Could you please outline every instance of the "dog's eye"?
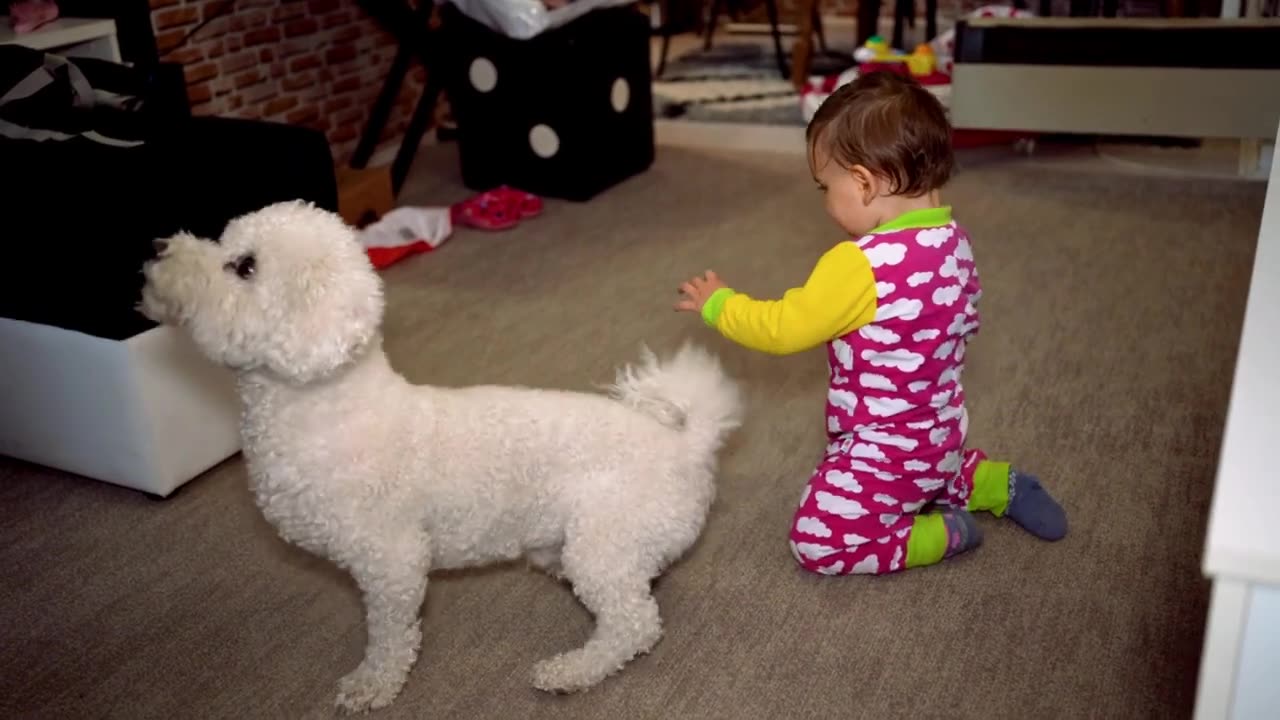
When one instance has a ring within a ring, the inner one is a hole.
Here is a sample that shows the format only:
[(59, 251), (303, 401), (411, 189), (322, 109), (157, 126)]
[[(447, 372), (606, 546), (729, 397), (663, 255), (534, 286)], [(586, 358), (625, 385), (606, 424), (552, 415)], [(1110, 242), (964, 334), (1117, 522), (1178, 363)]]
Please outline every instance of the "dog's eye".
[(256, 260), (253, 254), (246, 254), (233, 261), (229, 262), (225, 265), (226, 269), (233, 272), (242, 279), (248, 279), (253, 275), (256, 269)]

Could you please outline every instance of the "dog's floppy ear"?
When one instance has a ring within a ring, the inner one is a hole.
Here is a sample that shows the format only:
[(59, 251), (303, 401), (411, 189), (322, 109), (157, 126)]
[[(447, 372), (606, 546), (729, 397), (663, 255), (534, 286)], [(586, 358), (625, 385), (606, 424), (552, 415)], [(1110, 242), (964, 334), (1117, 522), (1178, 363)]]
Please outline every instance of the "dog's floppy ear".
[(341, 252), (315, 259), (305, 271), (290, 274), (286, 281), (293, 284), (288, 318), (275, 329), (275, 340), (263, 359), (274, 374), (298, 383), (306, 383), (326, 376), (363, 353), (377, 337), (383, 315), (384, 303), (382, 283), (361, 249), (359, 253)]
[(252, 248), (257, 254), (253, 279), (245, 281), (255, 287), (255, 328), (248, 343), (256, 347), (257, 363), (285, 381), (301, 384), (320, 379), (355, 359), (377, 338), (384, 308), (382, 283), (355, 234), (337, 215), (303, 202), (279, 203), (233, 221), (224, 234), (237, 247)]

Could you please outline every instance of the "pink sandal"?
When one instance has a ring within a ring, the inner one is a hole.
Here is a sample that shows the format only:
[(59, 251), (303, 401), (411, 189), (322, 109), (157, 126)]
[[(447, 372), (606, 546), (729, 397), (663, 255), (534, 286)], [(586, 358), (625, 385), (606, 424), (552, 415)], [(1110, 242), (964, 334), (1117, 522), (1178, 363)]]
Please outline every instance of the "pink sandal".
[(452, 222), (456, 225), (463, 225), (487, 231), (501, 231), (515, 226), (520, 220), (538, 216), (542, 210), (542, 200), (536, 196), (505, 186), (500, 186), (452, 206), (451, 211)]

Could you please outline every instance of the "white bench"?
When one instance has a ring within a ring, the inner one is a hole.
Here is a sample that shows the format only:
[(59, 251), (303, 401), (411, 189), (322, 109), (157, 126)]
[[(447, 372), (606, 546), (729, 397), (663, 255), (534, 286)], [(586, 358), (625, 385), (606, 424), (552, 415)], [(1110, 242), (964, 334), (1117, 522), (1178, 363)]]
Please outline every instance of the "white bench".
[(1208, 527), (1202, 569), (1214, 581), (1202, 662), (1196, 711), (1197, 720), (1262, 720), (1280, 717), (1280, 539), (1280, 297), (1280, 165), (1273, 163), (1265, 202)]

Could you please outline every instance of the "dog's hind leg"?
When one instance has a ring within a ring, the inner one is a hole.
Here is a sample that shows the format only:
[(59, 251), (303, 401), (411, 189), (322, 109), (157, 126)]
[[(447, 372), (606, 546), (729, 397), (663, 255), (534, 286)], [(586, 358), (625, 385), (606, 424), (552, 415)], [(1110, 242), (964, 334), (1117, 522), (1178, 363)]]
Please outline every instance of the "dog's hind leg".
[(339, 681), (338, 707), (355, 712), (388, 706), (400, 692), (417, 657), (421, 641), (419, 613), (424, 599), (430, 560), (429, 549), (425, 535), (393, 541), (377, 538), (361, 547), (363, 552), (352, 559), (348, 566), (362, 593), (366, 615), (367, 644), (364, 658), (358, 667)]
[(618, 553), (606, 551), (604, 544), (580, 540), (576, 543), (567, 543), (562, 554), (563, 574), (570, 581), (577, 596), (595, 617), (596, 627), (585, 646), (536, 663), (533, 673), (533, 684), (539, 689), (551, 692), (572, 692), (587, 689), (619, 670), (635, 656), (648, 652), (658, 641), (662, 633), (659, 609), (650, 589), (651, 574), (645, 566), (646, 562), (636, 553)]

